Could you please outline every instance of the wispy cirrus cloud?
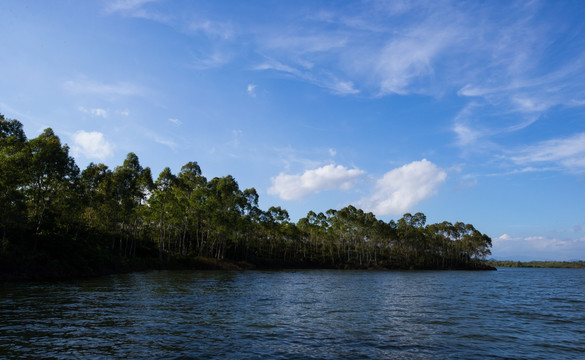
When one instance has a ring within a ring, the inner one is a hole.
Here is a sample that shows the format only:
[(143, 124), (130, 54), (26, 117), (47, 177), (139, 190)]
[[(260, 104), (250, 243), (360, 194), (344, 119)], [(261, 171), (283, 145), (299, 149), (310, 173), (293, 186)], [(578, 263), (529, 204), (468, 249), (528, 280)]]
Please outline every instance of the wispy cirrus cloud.
[(219, 68), (231, 62), (233, 57), (230, 52), (219, 48), (216, 48), (210, 51), (205, 51), (199, 54), (192, 54), (190, 61), (190, 66), (197, 70), (206, 70), (210, 69)]
[(219, 38), (225, 40), (227, 40), (233, 37), (235, 33), (234, 26), (228, 22), (224, 22), (212, 21), (208, 19), (200, 19), (198, 20), (192, 20), (187, 24), (187, 28), (189, 32), (197, 33), (201, 32), (210, 37), (215, 38)]
[[(452, 91), (463, 97), (480, 97), (499, 107), (527, 113), (542, 112), (558, 104), (576, 104), (583, 101), (584, 53), (572, 55), (563, 63), (555, 62), (553, 52), (548, 51), (565, 33), (565, 25), (542, 20), (539, 15), (555, 5), (535, 1), (518, 4), (462, 3), (446, 0), (442, 1), (353, 3), (337, 6), (316, 6), (309, 4), (291, 7), (249, 24), (227, 14), (204, 17), (195, 7), (163, 8), (169, 14), (161, 15), (157, 10), (161, 8), (156, 0), (118, 0), (105, 3), (105, 12), (145, 18), (159, 22), (169, 17), (176, 20), (167, 23), (178, 31), (193, 36), (204, 36), (211, 40), (198, 50), (195, 67), (202, 69), (218, 67), (244, 59), (256, 70), (274, 70), (330, 90), (338, 95), (365, 94), (376, 96), (419, 94), (439, 95)], [(224, 45), (245, 37), (243, 42), (229, 53)]]
[(533, 145), (529, 145), (518, 149), (509, 155), (509, 159), (517, 164), (528, 166), (556, 166), (564, 169), (570, 172), (581, 172), (585, 171), (585, 133), (578, 133), (568, 137), (546, 140)]
[(334, 94), (343, 95), (356, 94), (360, 92), (359, 90), (354, 87), (354, 83), (351, 81), (347, 81), (341, 80), (329, 73), (316, 75), (312, 72), (302, 68), (302, 67), (297, 68), (293, 66), (284, 64), (274, 59), (266, 59), (264, 62), (254, 67), (254, 70), (271, 70), (281, 72), (310, 83), (329, 90)]
[(165, 15), (158, 11), (146, 7), (149, 4), (154, 4), (160, 0), (115, 0), (106, 3), (105, 7), (105, 11), (111, 14), (115, 13), (130, 17), (139, 18), (164, 23), (169, 23), (172, 19), (167, 15)]
[(182, 123), (179, 119), (175, 118), (170, 118), (166, 120), (171, 123), (175, 126), (178, 127), (182, 125)]
[(158, 0), (115, 0), (106, 4), (106, 10), (111, 12), (135, 10), (141, 8), (144, 4), (151, 3)]
[(83, 79), (81, 80), (71, 80), (65, 81), (63, 85), (65, 89), (75, 94), (92, 94), (106, 96), (140, 96), (146, 94), (146, 89), (141, 86), (128, 82), (105, 83)]

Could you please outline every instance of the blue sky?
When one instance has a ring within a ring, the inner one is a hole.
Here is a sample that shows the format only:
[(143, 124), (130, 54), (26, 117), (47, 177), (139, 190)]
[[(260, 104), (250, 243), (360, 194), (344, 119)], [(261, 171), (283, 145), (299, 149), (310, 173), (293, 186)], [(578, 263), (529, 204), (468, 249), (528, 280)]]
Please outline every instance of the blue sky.
[(184, 1), (159, 0), (41, 1), (3, 0), (0, 5), (3, 22), (0, 39), (0, 113), (21, 121), (30, 139), (49, 126), (68, 144), (82, 170), (90, 162), (103, 162), (111, 168), (120, 165), (128, 152), (136, 152), (143, 166), (150, 166), (155, 177), (167, 165), (176, 174), (187, 161), (197, 161), (208, 178), (233, 174), (241, 188), (256, 187), (262, 208), (279, 205), (288, 210), (294, 222), (311, 210), (319, 212), (352, 204), (387, 220), (400, 218), (404, 212), (424, 212), (429, 222), (466, 221), (493, 238), (493, 258), (521, 260), (585, 260), (585, 5), (580, 1)]

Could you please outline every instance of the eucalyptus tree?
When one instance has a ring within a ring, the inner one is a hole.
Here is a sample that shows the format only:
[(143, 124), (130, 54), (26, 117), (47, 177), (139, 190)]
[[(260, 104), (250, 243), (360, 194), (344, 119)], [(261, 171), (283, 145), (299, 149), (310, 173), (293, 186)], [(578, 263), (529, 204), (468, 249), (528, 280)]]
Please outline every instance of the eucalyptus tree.
[(306, 249), (309, 248), (309, 252), (310, 260), (312, 261), (319, 242), (322, 244), (325, 237), (322, 231), (322, 224), (325, 219), (325, 215), (322, 213), (317, 214), (312, 210), (308, 212), (306, 217), (299, 219), (297, 226), (303, 233), (303, 241), (298, 243), (298, 250), (302, 249), (304, 257), (306, 257)]
[(26, 170), (28, 166), (28, 157), (26, 152), (27, 140), (22, 124), (16, 120), (8, 120), (0, 113), (0, 226), (3, 242), (4, 244), (7, 240), (9, 231), (18, 227), (24, 227), (26, 218), (26, 207), (24, 195), (20, 190), (26, 181)]
[(259, 223), (262, 212), (258, 205), (259, 196), (255, 188), (244, 189), (241, 195), (243, 207), (242, 208), (240, 222), (237, 230), (238, 234), (237, 238), (238, 240), (239, 256), (237, 251), (235, 255), (244, 260), (248, 260), (251, 252), (255, 255), (257, 248), (257, 242), (258, 238), (254, 235), (262, 231), (260, 223)]
[(178, 212), (174, 213), (178, 206), (174, 192), (174, 188), (177, 181), (176, 176), (172, 174), (170, 168), (166, 167), (159, 175), (157, 179), (154, 183), (153, 190), (148, 200), (148, 204), (147, 211), (150, 215), (151, 220), (154, 224), (154, 228), (156, 232), (159, 252), (159, 259), (162, 261), (163, 251), (166, 251), (169, 258), (171, 254), (171, 239), (177, 239), (178, 235), (172, 224), (178, 219)]
[(219, 259), (223, 259), (226, 253), (227, 248), (233, 246), (237, 241), (237, 228), (243, 209), (243, 198), (237, 182), (231, 175), (219, 178), (217, 176), (207, 183), (207, 197), (205, 202), (206, 212), (208, 219), (208, 225), (211, 229), (213, 238), (210, 247), (213, 256)]
[(409, 213), (405, 213), (402, 218), (398, 220), (397, 225), (398, 244), (397, 248), (399, 252), (403, 266), (420, 266), (424, 265), (425, 259), (424, 255), (426, 246), (426, 238), (424, 228), (426, 221), (426, 216), (420, 212), (413, 215)]
[(127, 156), (122, 165), (115, 168), (113, 174), (114, 195), (117, 203), (118, 203), (117, 222), (120, 233), (119, 242), (119, 252), (120, 256), (135, 255), (137, 237), (142, 229), (140, 222), (142, 218), (140, 212), (152, 190), (153, 184), (150, 168), (144, 168), (141, 166), (137, 155), (131, 152)]
[(28, 156), (25, 191), (29, 208), (29, 217), (33, 225), (35, 233), (39, 233), (45, 224), (50, 227), (58, 226), (57, 222), (60, 215), (65, 213), (76, 205), (71, 203), (73, 186), (79, 174), (79, 170), (69, 152), (68, 145), (62, 145), (59, 138), (54, 133), (52, 129), (48, 128), (37, 137), (28, 142)]
[(90, 229), (96, 229), (103, 233), (112, 233), (116, 226), (115, 219), (115, 212), (119, 204), (115, 201), (113, 183), (113, 172), (104, 164), (98, 164), (90, 163), (87, 167), (81, 174), (81, 183), (80, 190), (82, 194), (84, 208), (82, 214), (86, 226)]
[(203, 238), (201, 234), (207, 179), (203, 176), (200, 168), (197, 162), (187, 162), (181, 169), (176, 179), (175, 194), (180, 212), (180, 218), (182, 230), (181, 233), (182, 255), (185, 256), (189, 250), (195, 251), (199, 255), (201, 255), (202, 244)]
[[(268, 248), (268, 257), (279, 257), (286, 258), (287, 247), (292, 247), (289, 241), (287, 241), (287, 237), (290, 223), (290, 218), (287, 210), (283, 209), (279, 206), (271, 206), (266, 213), (263, 223), (266, 229), (267, 240), (266, 245)], [(288, 249), (290, 256), (292, 249)]]

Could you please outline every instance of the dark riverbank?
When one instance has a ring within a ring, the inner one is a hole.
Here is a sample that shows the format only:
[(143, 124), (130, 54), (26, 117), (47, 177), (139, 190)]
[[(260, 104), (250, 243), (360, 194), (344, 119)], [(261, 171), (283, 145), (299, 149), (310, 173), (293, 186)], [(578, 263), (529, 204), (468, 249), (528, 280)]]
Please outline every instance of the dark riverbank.
[(220, 270), (235, 271), (258, 270), (313, 269), (334, 269), (380, 271), (395, 270), (496, 270), (495, 267), (482, 263), (469, 263), (465, 266), (449, 267), (396, 266), (341, 264), (334, 266), (323, 264), (306, 262), (302, 263), (285, 263), (269, 259), (256, 258), (245, 261), (238, 261), (227, 259), (220, 260), (213, 258), (198, 256), (166, 256), (160, 260), (155, 249), (143, 248), (139, 257), (122, 257), (109, 250), (97, 248), (88, 248), (87, 244), (71, 242), (59, 242), (57, 238), (52, 241), (47, 241), (33, 254), (27, 254), (22, 251), (14, 251), (9, 254), (4, 253), (0, 258), (0, 282), (8, 282), (73, 279), (155, 270)]

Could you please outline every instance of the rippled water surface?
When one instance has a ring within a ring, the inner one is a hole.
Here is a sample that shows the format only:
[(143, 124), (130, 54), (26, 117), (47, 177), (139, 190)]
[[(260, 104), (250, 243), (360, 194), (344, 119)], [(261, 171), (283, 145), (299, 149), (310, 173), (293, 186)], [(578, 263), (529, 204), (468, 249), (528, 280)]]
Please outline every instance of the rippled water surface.
[(0, 358), (184, 358), (293, 359), (297, 358), (334, 359), (474, 359), (481, 358), (572, 359), (585, 358), (585, 270), (565, 269), (501, 269), (495, 272), (391, 272), (346, 271), (212, 272), (153, 272), (118, 275), (85, 280), (0, 285)]

